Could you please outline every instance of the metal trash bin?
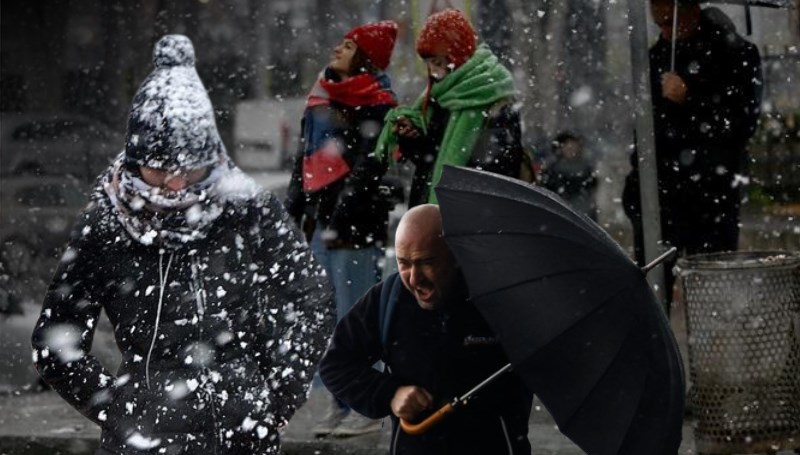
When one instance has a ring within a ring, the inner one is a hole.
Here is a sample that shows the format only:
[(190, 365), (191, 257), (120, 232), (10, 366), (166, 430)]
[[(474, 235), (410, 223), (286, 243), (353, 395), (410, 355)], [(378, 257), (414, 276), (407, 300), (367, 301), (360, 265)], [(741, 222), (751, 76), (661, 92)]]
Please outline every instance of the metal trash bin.
[(689, 343), (690, 375), (694, 390), (690, 397), (696, 420), (695, 432), (696, 451), (700, 454), (773, 453), (779, 450), (800, 449), (800, 253), (774, 251), (721, 253), (690, 256), (679, 260), (677, 268), (683, 286)]

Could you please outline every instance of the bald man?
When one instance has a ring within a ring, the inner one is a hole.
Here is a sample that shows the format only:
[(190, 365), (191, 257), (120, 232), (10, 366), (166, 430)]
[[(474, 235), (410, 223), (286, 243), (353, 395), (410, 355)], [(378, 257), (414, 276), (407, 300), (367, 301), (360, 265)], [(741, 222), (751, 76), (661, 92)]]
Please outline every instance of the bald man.
[[(320, 375), (327, 388), (356, 411), (370, 418), (392, 417), (391, 454), (530, 454), (531, 448), (527, 436), (532, 396), (514, 373), (508, 373), (425, 434), (412, 436), (398, 429), (398, 417), (416, 423), (455, 397), (462, 395), (509, 362), (490, 329), (474, 306), (469, 303), (464, 280), (442, 236), (442, 218), (437, 206), (428, 204), (414, 207), (405, 214), (398, 225), (395, 240), (398, 273), (391, 275), (368, 291), (338, 323), (331, 344), (320, 365)], [(382, 373), (372, 367), (379, 359), (387, 365)], [(383, 313), (385, 323), (379, 322)]]

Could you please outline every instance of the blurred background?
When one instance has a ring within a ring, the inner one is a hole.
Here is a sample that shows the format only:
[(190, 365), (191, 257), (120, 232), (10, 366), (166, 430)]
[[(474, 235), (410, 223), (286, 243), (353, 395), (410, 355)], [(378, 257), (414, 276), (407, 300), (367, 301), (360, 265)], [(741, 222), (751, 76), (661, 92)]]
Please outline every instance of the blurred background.
[[(198, 71), (210, 94), (221, 135), (233, 159), (265, 186), (280, 194), (289, 180), (288, 165), (296, 149), (305, 95), (344, 33), (358, 23), (391, 18), (401, 25), (389, 72), (401, 102), (411, 102), (425, 88), (426, 74), (414, 50), (414, 38), (429, 13), (451, 6), (467, 12), (480, 36), (510, 67), (521, 91), (525, 146), (535, 163), (545, 160), (557, 133), (567, 130), (580, 135), (597, 174), (598, 222), (627, 249), (631, 247), (630, 225), (621, 208), (620, 197), (633, 141), (631, 42), (626, 0), (187, 0), (110, 1), (106, 0), (4, 0), (0, 8), (0, 315), (2, 346), (15, 346), (23, 369), (28, 368), (28, 338), (39, 304), (75, 217), (84, 205), (95, 178), (122, 148), (129, 106), (138, 85), (151, 70), (152, 45), (164, 34), (182, 33), (195, 43)], [(750, 147), (751, 171), (743, 214), (741, 249), (796, 248), (800, 245), (800, 67), (800, 0), (794, 0), (794, 9), (751, 8), (751, 33), (747, 35), (745, 8), (739, 5), (716, 5), (733, 19), (739, 32), (756, 44), (761, 52), (765, 77), (763, 115)], [(653, 43), (658, 33), (648, 17), (649, 35)], [(18, 386), (0, 381), (0, 391)], [(393, 170), (402, 178), (407, 169)]]

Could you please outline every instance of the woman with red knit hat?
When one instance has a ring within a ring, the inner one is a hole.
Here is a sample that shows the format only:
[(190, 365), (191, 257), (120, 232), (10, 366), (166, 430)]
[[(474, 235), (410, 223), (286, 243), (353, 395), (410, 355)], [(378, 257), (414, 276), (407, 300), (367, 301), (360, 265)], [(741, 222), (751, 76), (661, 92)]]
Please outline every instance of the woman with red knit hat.
[(428, 17), (418, 37), (416, 47), (419, 55), (426, 63), (429, 79), (427, 88), (412, 106), (397, 108), (390, 112), (376, 148), (376, 156), (380, 161), (389, 162), (395, 159), (410, 160), (415, 164), (409, 206), (436, 201), (433, 188), (438, 181), (444, 164), (467, 166), (514, 177), (519, 177), (524, 153), (521, 143), (521, 124), (518, 109), (514, 106), (516, 91), (511, 74), (485, 44), (477, 44), (475, 32), (466, 17), (458, 10), (448, 9)]
[[(334, 49), (329, 63), (321, 73), (308, 95), (301, 125), (301, 139), (285, 204), (289, 213), (306, 234), (315, 256), (325, 267), (334, 286), (338, 320), (344, 315), (360, 296), (381, 279), (378, 261), (387, 238), (388, 213), (393, 206), (378, 186), (387, 166), (367, 157), (374, 149), (386, 113), (397, 104), (388, 76), (384, 72), (389, 64), (397, 33), (397, 24), (391, 20), (359, 25), (349, 31)], [(380, 430), (380, 422), (366, 419), (349, 410), (344, 403), (338, 402), (327, 416), (312, 430), (316, 436), (349, 436)]]

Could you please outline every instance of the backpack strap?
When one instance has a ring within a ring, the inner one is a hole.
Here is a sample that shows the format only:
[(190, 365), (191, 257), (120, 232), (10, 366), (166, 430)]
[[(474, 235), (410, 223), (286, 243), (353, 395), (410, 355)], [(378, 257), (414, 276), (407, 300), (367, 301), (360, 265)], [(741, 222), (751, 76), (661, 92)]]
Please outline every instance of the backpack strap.
[(387, 277), (384, 281), (381, 291), (379, 310), (379, 331), (381, 344), (385, 353), (386, 351), (389, 332), (394, 309), (397, 303), (402, 286), (403, 286), (398, 273), (393, 273)]

